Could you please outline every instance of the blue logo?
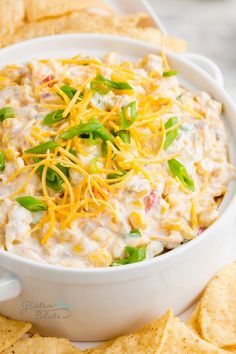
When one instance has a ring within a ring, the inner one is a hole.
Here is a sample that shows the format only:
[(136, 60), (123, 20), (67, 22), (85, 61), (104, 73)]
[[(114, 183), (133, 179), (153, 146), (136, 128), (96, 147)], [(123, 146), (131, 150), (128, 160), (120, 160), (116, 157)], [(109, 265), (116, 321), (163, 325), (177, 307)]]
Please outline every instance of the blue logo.
[(73, 305), (72, 304), (68, 304), (61, 300), (53, 304), (44, 303), (43, 301), (41, 302), (29, 300), (27, 300), (22, 303), (20, 311), (21, 316), (22, 315), (29, 314), (33, 315), (34, 319), (37, 320), (57, 320), (66, 319), (70, 317), (71, 315), (71, 310), (73, 309)]

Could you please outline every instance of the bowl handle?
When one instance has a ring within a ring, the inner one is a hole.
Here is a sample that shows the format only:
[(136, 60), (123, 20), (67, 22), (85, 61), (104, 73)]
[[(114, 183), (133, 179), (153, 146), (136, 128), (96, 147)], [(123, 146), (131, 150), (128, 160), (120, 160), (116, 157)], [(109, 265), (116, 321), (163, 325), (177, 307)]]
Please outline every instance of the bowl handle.
[(187, 53), (183, 54), (184, 58), (192, 62), (198, 66), (202, 69), (207, 72), (207, 74), (213, 77), (213, 79), (215, 79), (219, 85), (223, 86), (224, 85), (224, 81), (222, 73), (218, 66), (211, 60), (204, 56), (198, 54), (192, 53)]
[(21, 292), (21, 285), (19, 280), (10, 274), (6, 272), (4, 272), (0, 278), (0, 301), (4, 301), (12, 299), (17, 297)]

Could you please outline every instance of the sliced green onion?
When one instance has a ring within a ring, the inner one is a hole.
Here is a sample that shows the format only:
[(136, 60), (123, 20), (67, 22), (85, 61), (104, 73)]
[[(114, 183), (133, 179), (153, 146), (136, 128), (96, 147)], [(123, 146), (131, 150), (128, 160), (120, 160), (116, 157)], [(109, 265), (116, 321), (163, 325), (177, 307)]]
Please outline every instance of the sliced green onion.
[[(62, 91), (71, 99), (72, 99), (77, 91), (75, 88), (65, 85), (64, 85), (60, 87), (61, 91)], [(83, 97), (83, 93), (81, 92), (78, 98), (77, 102), (81, 101), (81, 100)]]
[[(46, 185), (50, 188), (57, 192), (61, 192), (63, 190), (63, 186), (62, 182), (63, 184), (61, 177), (53, 170), (52, 170), (50, 171), (48, 168), (49, 172), (47, 171)], [(54, 176), (54, 179), (52, 180), (51, 181), (48, 177), (48, 173), (49, 173), (52, 171)]]
[[(67, 178), (69, 178), (69, 168), (68, 167), (63, 165), (59, 163), (55, 165), (57, 166), (56, 167), (60, 169)], [(54, 172), (56, 173), (55, 170)]]
[(103, 95), (107, 94), (110, 90), (114, 89), (115, 90), (133, 90), (133, 89), (128, 83), (124, 82), (118, 82), (112, 81), (106, 78), (99, 74), (96, 77), (90, 84), (90, 88), (95, 91), (98, 92)]
[(75, 94), (78, 91), (74, 88), (66, 85), (64, 85), (60, 87), (61, 91), (63, 91), (71, 100)]
[(96, 121), (92, 121), (94, 122), (82, 123), (80, 124), (72, 127), (67, 130), (68, 131), (63, 132), (60, 136), (63, 140), (67, 140), (71, 139), (76, 136), (79, 136), (83, 134), (87, 134), (95, 132), (97, 129), (103, 127), (103, 126), (100, 122)]
[(92, 145), (96, 145), (98, 143), (99, 139), (100, 138), (96, 137), (95, 133), (84, 134), (84, 133), (79, 136), (79, 137), (83, 139), (88, 139), (89, 141)]
[(106, 157), (108, 153), (108, 147), (107, 142), (103, 142), (101, 148), (102, 156)]
[(25, 150), (24, 153), (35, 154), (43, 154), (47, 152), (48, 150), (51, 151), (55, 149), (58, 145), (55, 141), (51, 140), (50, 140), (46, 142), (38, 145), (32, 148)]
[(163, 72), (163, 77), (169, 77), (174, 76), (179, 72), (175, 71), (170, 71), (172, 70)]
[(96, 135), (102, 139), (104, 143), (105, 142), (108, 141), (113, 141), (113, 137), (112, 136), (103, 125), (101, 128), (96, 129), (95, 134)]
[(119, 259), (115, 260), (115, 262), (113, 262), (112, 266), (130, 264), (140, 262), (146, 258), (146, 246), (141, 246), (140, 248), (128, 246), (127, 247), (126, 245), (125, 250), (128, 256), (127, 258)]
[[(132, 102), (129, 103), (129, 104), (122, 108), (120, 116), (121, 118), (121, 125), (122, 129), (126, 129), (130, 127), (134, 122), (137, 117), (136, 104), (136, 102), (134, 101)], [(127, 117), (128, 114), (128, 119)]]
[(35, 198), (31, 196), (26, 196), (22, 197), (16, 198), (16, 201), (22, 206), (26, 209), (32, 212), (43, 211), (47, 211), (48, 209), (48, 208), (47, 204), (42, 201)]
[[(167, 150), (167, 149), (177, 137), (178, 135), (178, 128), (171, 130), (166, 133), (166, 137), (164, 145), (164, 149)], [(173, 118), (169, 118), (167, 122), (165, 124), (165, 129), (167, 129), (173, 126), (178, 123), (178, 118), (176, 117), (171, 117)]]
[(133, 229), (129, 232), (129, 236), (134, 237), (142, 237), (141, 231), (138, 229)]
[(2, 172), (5, 168), (6, 161), (4, 152), (0, 149), (0, 172)]
[(69, 149), (69, 153), (70, 153), (76, 157), (77, 155), (77, 151), (75, 149), (71, 148)]
[(101, 159), (98, 157), (96, 157), (92, 159), (89, 164), (89, 171), (92, 173), (96, 173), (98, 170), (97, 162)]
[(92, 145), (96, 145), (98, 143), (99, 139), (98, 135), (97, 137), (95, 133), (96, 132), (91, 132), (88, 134), (82, 134), (78, 136), (83, 139), (87, 139)]
[(92, 145), (96, 145), (98, 143), (99, 139), (96, 135), (95, 133), (90, 133), (89, 136), (89, 141)]
[(107, 179), (115, 179), (123, 177), (124, 175), (128, 173), (128, 171), (121, 171), (121, 172), (120, 174), (116, 173), (118, 174), (114, 173), (111, 173), (107, 175)]
[(46, 125), (51, 125), (55, 123), (64, 119), (66, 118), (62, 116), (64, 110), (59, 109), (59, 110), (54, 111), (46, 115), (43, 121), (43, 124)]
[(145, 259), (146, 257), (146, 248), (147, 247), (143, 246), (139, 248), (135, 247), (127, 246), (125, 249), (129, 256), (128, 261), (129, 264), (139, 262)]
[(129, 144), (130, 144), (131, 139), (130, 138), (130, 132), (127, 130), (118, 130), (120, 131), (116, 131), (116, 133), (121, 139), (124, 143)]
[(195, 191), (195, 188), (193, 179), (189, 177), (188, 173), (186, 169), (178, 160), (174, 159), (170, 159), (168, 162), (168, 165), (172, 175), (174, 176), (172, 177), (177, 177), (178, 179), (182, 184), (185, 187), (189, 190), (191, 191)]
[(110, 90), (110, 89), (105, 81), (100, 79), (97, 77), (101, 75), (97, 75), (96, 79), (93, 80), (90, 84), (90, 88), (94, 91), (100, 93), (102, 95), (103, 95), (107, 94)]
[(124, 265), (128, 264), (128, 262), (127, 258), (122, 258), (124, 259), (117, 259), (110, 265), (113, 266), (117, 266)]
[(12, 107), (10, 106), (5, 106), (4, 108), (0, 109), (0, 121), (4, 121), (5, 119), (14, 117), (14, 111)]
[(92, 138), (93, 140), (97, 136), (103, 140), (103, 142), (105, 142), (109, 140), (111, 141), (114, 139), (111, 135), (106, 129), (98, 120), (94, 119), (87, 123), (82, 123), (73, 127), (69, 128), (67, 131), (63, 132), (60, 136), (63, 140), (67, 140), (71, 139), (76, 136), (80, 136), (86, 138), (90, 138), (91, 140), (91, 135), (89, 134), (93, 134)]
[[(48, 187), (58, 192), (62, 191), (63, 187), (63, 181), (59, 174), (51, 168), (49, 168), (47, 169), (46, 178), (46, 183)], [(69, 168), (58, 163), (56, 166), (58, 168), (62, 171), (67, 178), (69, 178)], [(40, 177), (42, 177), (44, 166), (39, 166), (39, 169), (38, 167), (37, 171)], [(34, 162), (38, 163), (39, 162), (42, 160), (38, 158), (34, 158)]]

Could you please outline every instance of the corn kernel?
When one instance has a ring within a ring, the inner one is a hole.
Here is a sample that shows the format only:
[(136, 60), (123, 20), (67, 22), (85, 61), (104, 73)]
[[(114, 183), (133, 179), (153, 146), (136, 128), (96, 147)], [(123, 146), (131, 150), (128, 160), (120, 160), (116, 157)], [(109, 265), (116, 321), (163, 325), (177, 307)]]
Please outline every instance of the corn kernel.
[(160, 211), (162, 215), (166, 214), (168, 212), (169, 208), (169, 204), (164, 200), (162, 201), (161, 210)]
[(137, 198), (141, 198), (147, 195), (149, 192), (147, 189), (145, 189), (137, 193)]
[(216, 206), (213, 206), (205, 210), (204, 211), (204, 212), (199, 213), (199, 226), (202, 227), (207, 227), (211, 225), (218, 217), (218, 212)]
[(185, 225), (182, 229), (181, 231), (185, 238), (190, 240), (194, 238), (196, 234), (196, 232), (190, 227)]
[(145, 229), (147, 227), (146, 223), (144, 223), (142, 216), (139, 212), (134, 211), (132, 212), (131, 212), (129, 217), (129, 221), (131, 225), (135, 230), (135, 228), (138, 229)]
[(183, 226), (182, 220), (181, 220), (177, 218), (175, 218), (171, 219), (162, 221), (162, 227), (168, 230), (181, 230)]
[(4, 76), (0, 76), (0, 84), (3, 89), (6, 85), (7, 86), (10, 85), (11, 81), (10, 79)]
[(110, 266), (111, 262), (112, 262), (112, 258), (111, 256), (106, 250), (102, 249), (97, 249), (89, 254), (89, 260), (92, 264), (93, 266), (98, 267), (103, 267)]
[(175, 194), (173, 194), (169, 195), (171, 194), (168, 195), (164, 198), (167, 203), (168, 203), (170, 207), (175, 207), (178, 203), (178, 199), (177, 199)]
[(10, 139), (10, 135), (6, 133), (4, 133), (2, 137), (2, 142), (3, 146), (6, 146), (8, 143)]
[(4, 128), (12, 128), (15, 124), (17, 120), (18, 119), (12, 118), (11, 119), (7, 119), (3, 120), (2, 124)]
[(9, 148), (5, 150), (5, 154), (7, 162), (8, 161), (14, 161), (17, 156), (16, 157), (16, 153), (13, 149)]
[(110, 238), (112, 236), (110, 232), (105, 230), (104, 228), (99, 226), (97, 229), (90, 234), (90, 238), (96, 241), (101, 245), (101, 243), (103, 248), (104, 246)]
[(132, 205), (136, 206), (136, 207), (144, 209), (143, 208), (144, 206), (142, 201), (141, 200), (137, 200), (137, 201), (132, 202)]
[(112, 247), (112, 250), (111, 251), (114, 258), (124, 258), (125, 254), (124, 250), (126, 245), (124, 241), (118, 239), (118, 240), (115, 241)]
[(65, 84), (70, 85), (74, 82), (69, 78), (68, 77), (64, 77), (63, 80), (65, 83)]
[(74, 245), (72, 249), (74, 252), (81, 256), (86, 256), (88, 255), (90, 250), (95, 249), (95, 248), (97, 245), (94, 241), (86, 239), (81, 239), (79, 240), (78, 240), (77, 244)]
[(204, 171), (201, 161), (199, 162), (195, 162), (194, 164), (196, 168), (196, 172), (201, 175), (203, 175)]
[(72, 249), (73, 249), (73, 251), (79, 254), (82, 252), (83, 252), (83, 248), (81, 244), (82, 243), (77, 243), (79, 244), (74, 245)]

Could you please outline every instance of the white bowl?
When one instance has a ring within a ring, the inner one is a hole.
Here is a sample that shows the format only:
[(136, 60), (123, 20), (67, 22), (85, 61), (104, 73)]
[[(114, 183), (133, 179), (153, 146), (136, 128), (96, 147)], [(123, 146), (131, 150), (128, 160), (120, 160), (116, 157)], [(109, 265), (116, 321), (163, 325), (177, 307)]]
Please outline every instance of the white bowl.
[[(187, 308), (197, 297), (209, 279), (222, 265), (223, 261), (221, 255), (229, 239), (227, 231), (233, 224), (236, 208), (235, 183), (231, 183), (230, 188), (221, 205), (219, 219), (198, 237), (190, 242), (154, 259), (135, 264), (111, 268), (78, 270), (38, 263), (0, 250), (0, 263), (3, 270), (0, 280), (0, 313), (13, 318), (27, 320), (34, 324), (33, 330), (46, 335), (62, 336), (75, 340), (91, 341), (104, 340), (122, 334), (128, 330), (132, 330), (162, 313), (168, 308), (172, 307), (176, 315)], [(92, 35), (60, 35), (23, 42), (0, 51), (1, 65), (21, 62), (35, 58), (66, 57), (81, 53), (98, 56), (113, 50), (117, 51), (122, 58), (136, 60), (150, 53), (159, 53), (158, 49), (151, 45), (138, 41), (116, 37)], [(167, 54), (171, 67), (180, 73), (180, 80), (191, 88), (204, 90), (224, 104), (224, 117), (229, 135), (230, 155), (231, 162), (235, 165), (234, 147), (236, 143), (236, 108), (220, 83), (215, 80), (196, 65), (185, 59), (183, 55)], [(219, 71), (208, 65), (209, 68), (221, 82)]]

